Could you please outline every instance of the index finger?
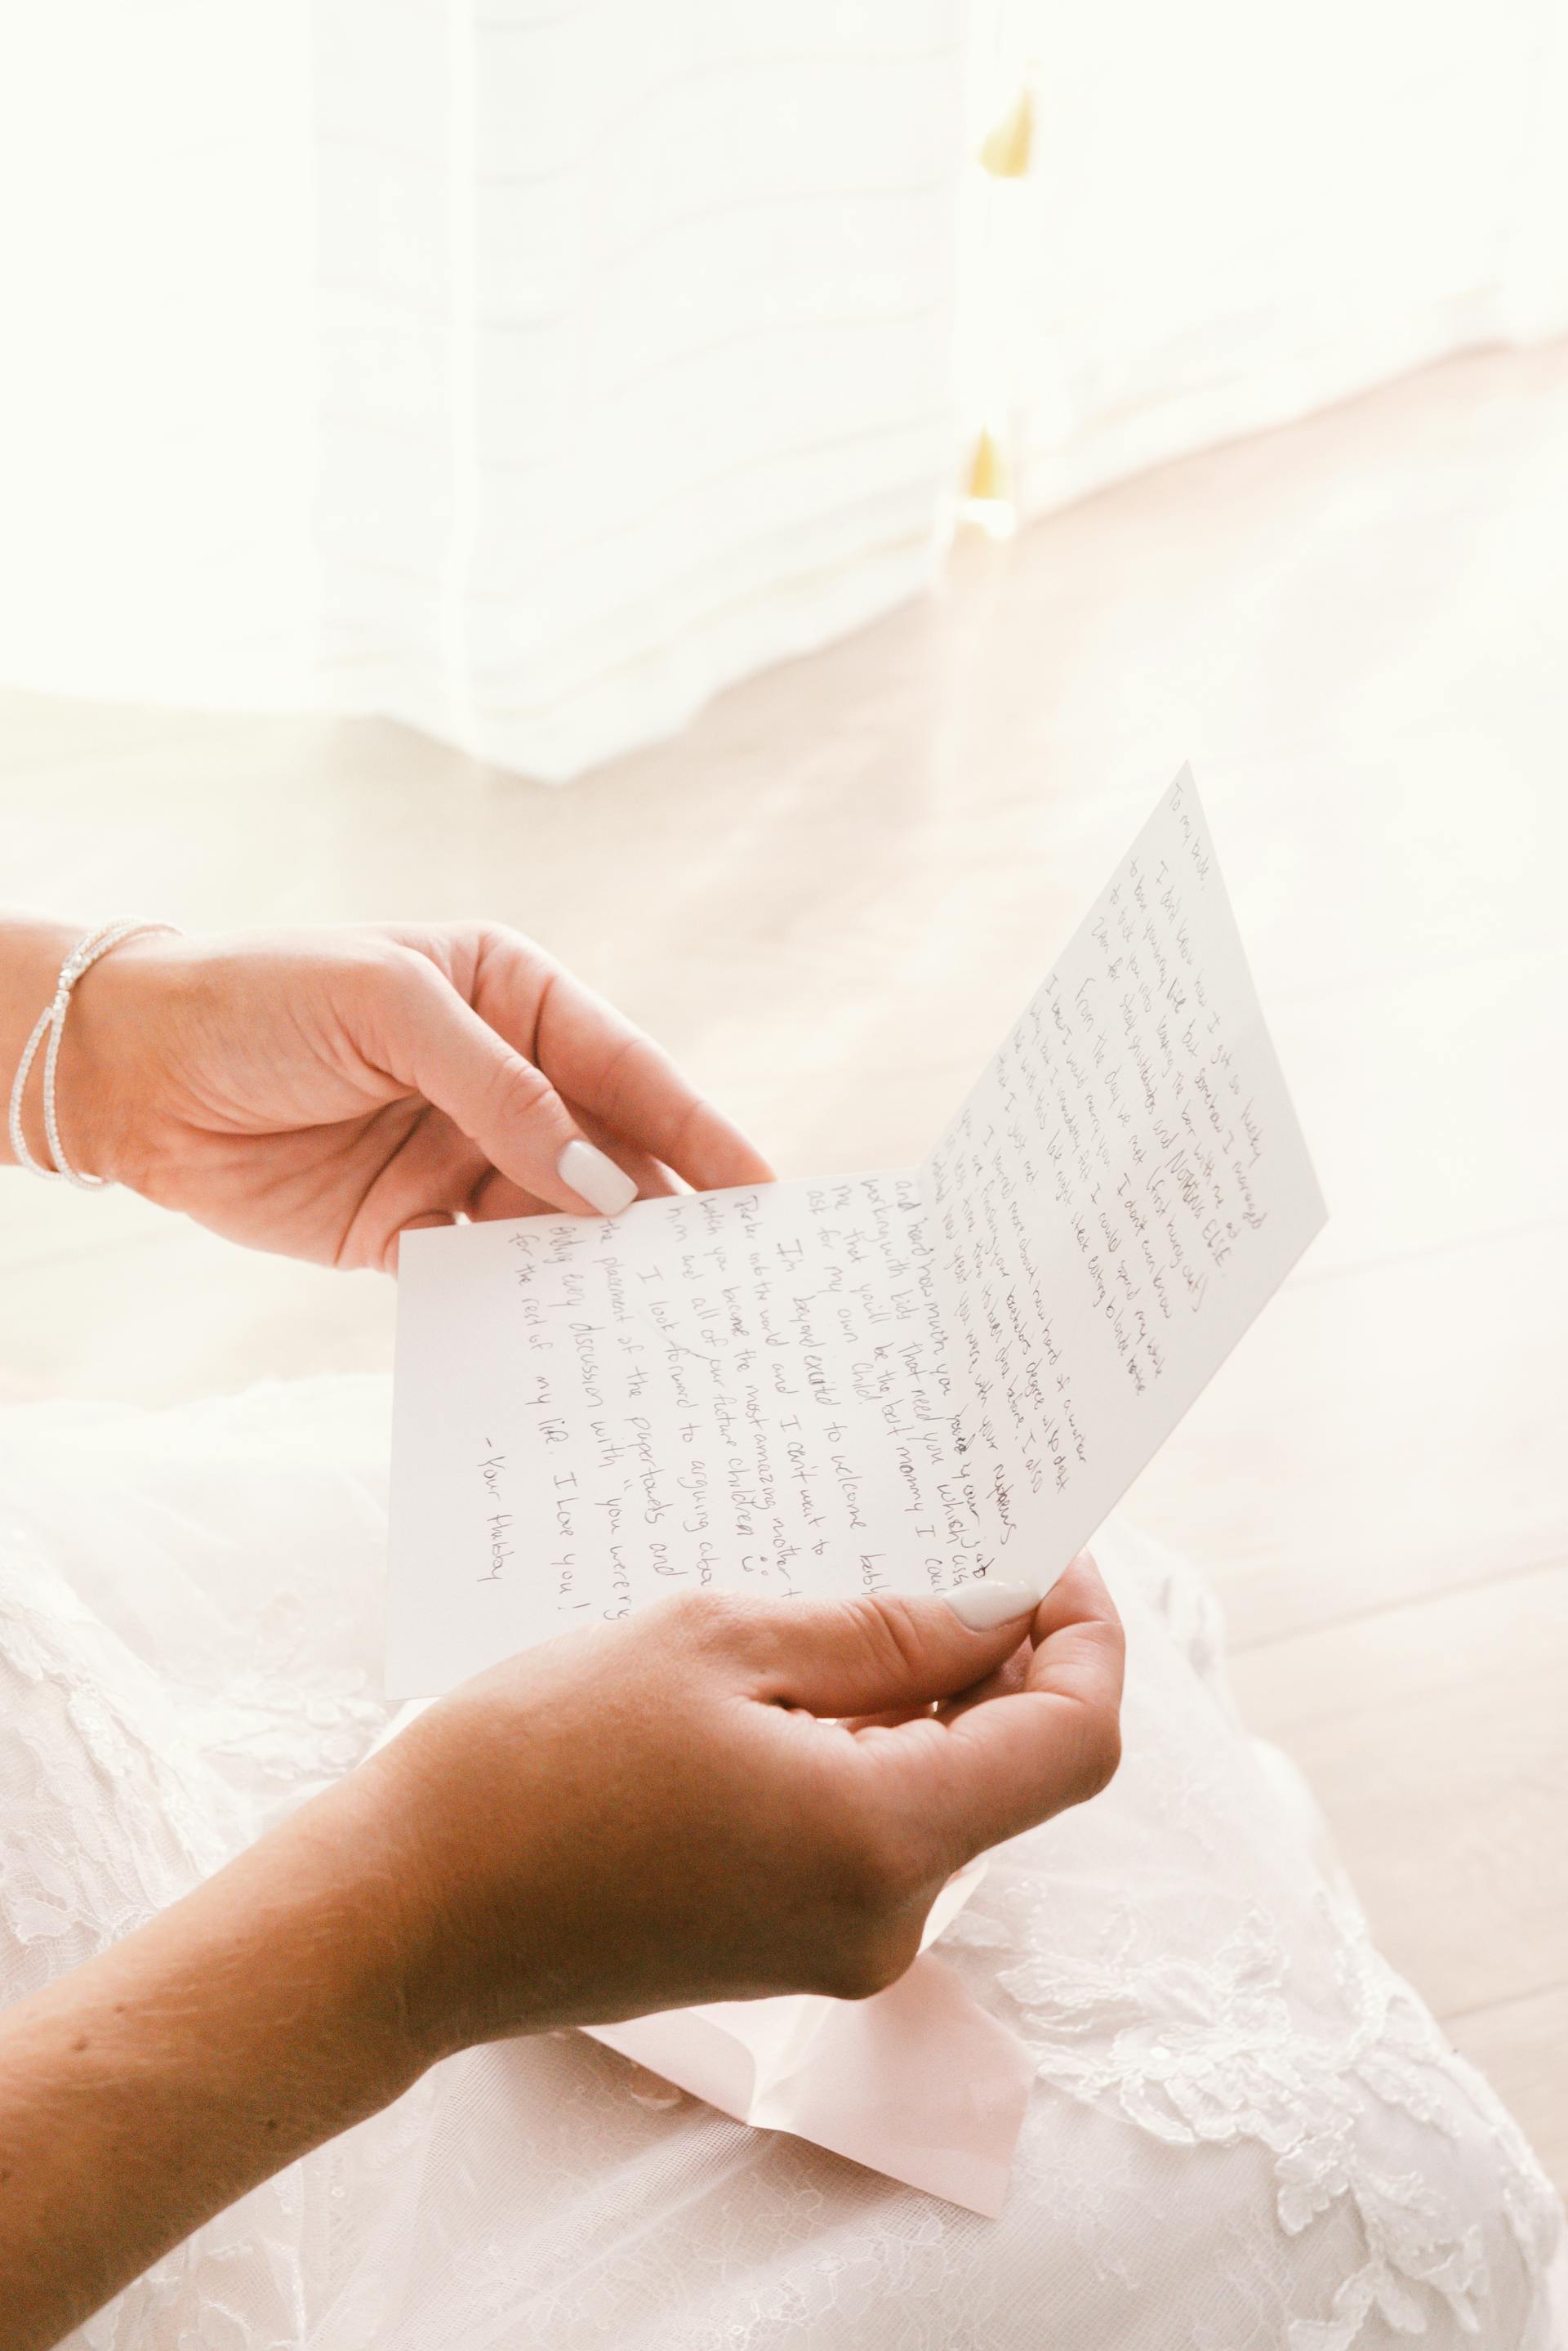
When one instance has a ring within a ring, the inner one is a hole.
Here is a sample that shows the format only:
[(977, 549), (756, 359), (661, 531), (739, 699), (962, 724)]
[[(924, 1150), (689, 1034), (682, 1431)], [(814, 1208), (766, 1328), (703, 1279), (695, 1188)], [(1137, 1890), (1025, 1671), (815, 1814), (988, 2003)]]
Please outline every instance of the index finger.
[(876, 1744), (903, 1804), (917, 1806), (962, 1861), (1101, 1792), (1115, 1772), (1120, 1755), (1119, 1715), (1126, 1642), (1117, 1611), (1093, 1562), (1085, 1553), (1073, 1562), (1042, 1601), (1030, 1631), (1034, 1650), (1021, 1687), (949, 1708), (944, 1717), (859, 1734)]
[(535, 1061), (558, 1091), (700, 1190), (772, 1181), (772, 1167), (732, 1123), (695, 1091), (666, 1053), (616, 1009), (515, 934), (488, 933), (480, 960), (474, 1008), (510, 1042)]

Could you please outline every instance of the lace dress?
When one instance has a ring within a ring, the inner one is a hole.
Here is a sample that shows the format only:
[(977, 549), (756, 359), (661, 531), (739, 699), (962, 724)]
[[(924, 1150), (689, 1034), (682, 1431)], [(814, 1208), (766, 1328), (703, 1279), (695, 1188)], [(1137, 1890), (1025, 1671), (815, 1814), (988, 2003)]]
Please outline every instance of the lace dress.
[[(1184, 1570), (1116, 1528), (1096, 1547), (1128, 1621), (1125, 1766), (1105, 1797), (1006, 1848), (940, 1949), (1033, 2051), (1039, 2074), (1002, 2220), (990, 2223), (784, 2137), (747, 2131), (576, 2033), (470, 2052), (438, 2067), (393, 2107), (278, 2176), (198, 2231), (69, 2339), (104, 2351), (500, 2351), (537, 2345), (599, 2351), (1382, 2351), (1387, 2346), (1560, 2351), (1563, 2213), (1517, 2127), (1372, 1946), (1355, 1903), (1323, 1860), (1313, 1804), (1280, 1757), (1242, 1734), (1225, 1699), (1214, 1604)], [(380, 1381), (331, 1381), (161, 1414), (50, 1405), (0, 1412), (0, 1998), (29, 1991), (145, 1919), (367, 1750), (387, 1714), (377, 1691), (388, 1390)]]

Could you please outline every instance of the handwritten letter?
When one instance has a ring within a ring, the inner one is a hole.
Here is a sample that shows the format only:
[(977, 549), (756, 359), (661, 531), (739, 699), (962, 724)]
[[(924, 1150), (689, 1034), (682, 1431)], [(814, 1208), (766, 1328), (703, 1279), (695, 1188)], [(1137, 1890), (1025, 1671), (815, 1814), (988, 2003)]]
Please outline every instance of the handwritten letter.
[(401, 1251), (394, 1436), (389, 1693), (429, 1696), (520, 1647), (683, 1588), (818, 1594), (940, 1590), (1022, 1562), (1059, 1571), (1150, 1458), (1323, 1222), (1323, 1206), (1255, 998), (1194, 789), (1185, 775), (1169, 792), (923, 1168), (639, 1203), (612, 1223), (556, 1217), (412, 1233)]

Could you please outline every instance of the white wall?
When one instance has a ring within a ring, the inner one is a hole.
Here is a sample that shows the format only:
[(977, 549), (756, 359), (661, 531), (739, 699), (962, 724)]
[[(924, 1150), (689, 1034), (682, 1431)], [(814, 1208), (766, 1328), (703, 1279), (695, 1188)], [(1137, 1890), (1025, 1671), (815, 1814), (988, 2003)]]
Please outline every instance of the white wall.
[(0, 79), (0, 678), (48, 690), (199, 704), (308, 704), (386, 713), (549, 778), (677, 726), (720, 684), (855, 625), (929, 581), (973, 415), (960, 277), (979, 35), (991, 41), (998, 99), (1025, 75), (1038, 108), (1032, 176), (1003, 190), (1014, 434), (1028, 512), (1186, 448), (1275, 421), (1473, 341), (1568, 327), (1568, 0), (1322, 0), (1309, 11), (1241, 0), (55, 0), (9, 12)]
[(312, 312), (315, 207), (308, 0), (49, 1), (6, 10), (0, 54), (0, 668), (15, 683), (127, 697), (246, 701), (307, 696), (316, 630), (311, 539), (317, 395)]

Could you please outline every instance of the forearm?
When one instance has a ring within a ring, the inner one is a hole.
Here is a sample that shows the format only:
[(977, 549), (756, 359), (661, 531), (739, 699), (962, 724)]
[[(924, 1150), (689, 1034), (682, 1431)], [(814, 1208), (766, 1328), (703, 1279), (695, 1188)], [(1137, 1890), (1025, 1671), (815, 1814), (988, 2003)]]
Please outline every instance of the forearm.
[(373, 1809), (355, 1777), (311, 1805), (161, 1917), (37, 1995), (0, 2014), (0, 2286), (7, 2351), (43, 2351), (206, 2219), (293, 2159), (389, 2102), (423, 2070), (402, 2016), (394, 1874)]

